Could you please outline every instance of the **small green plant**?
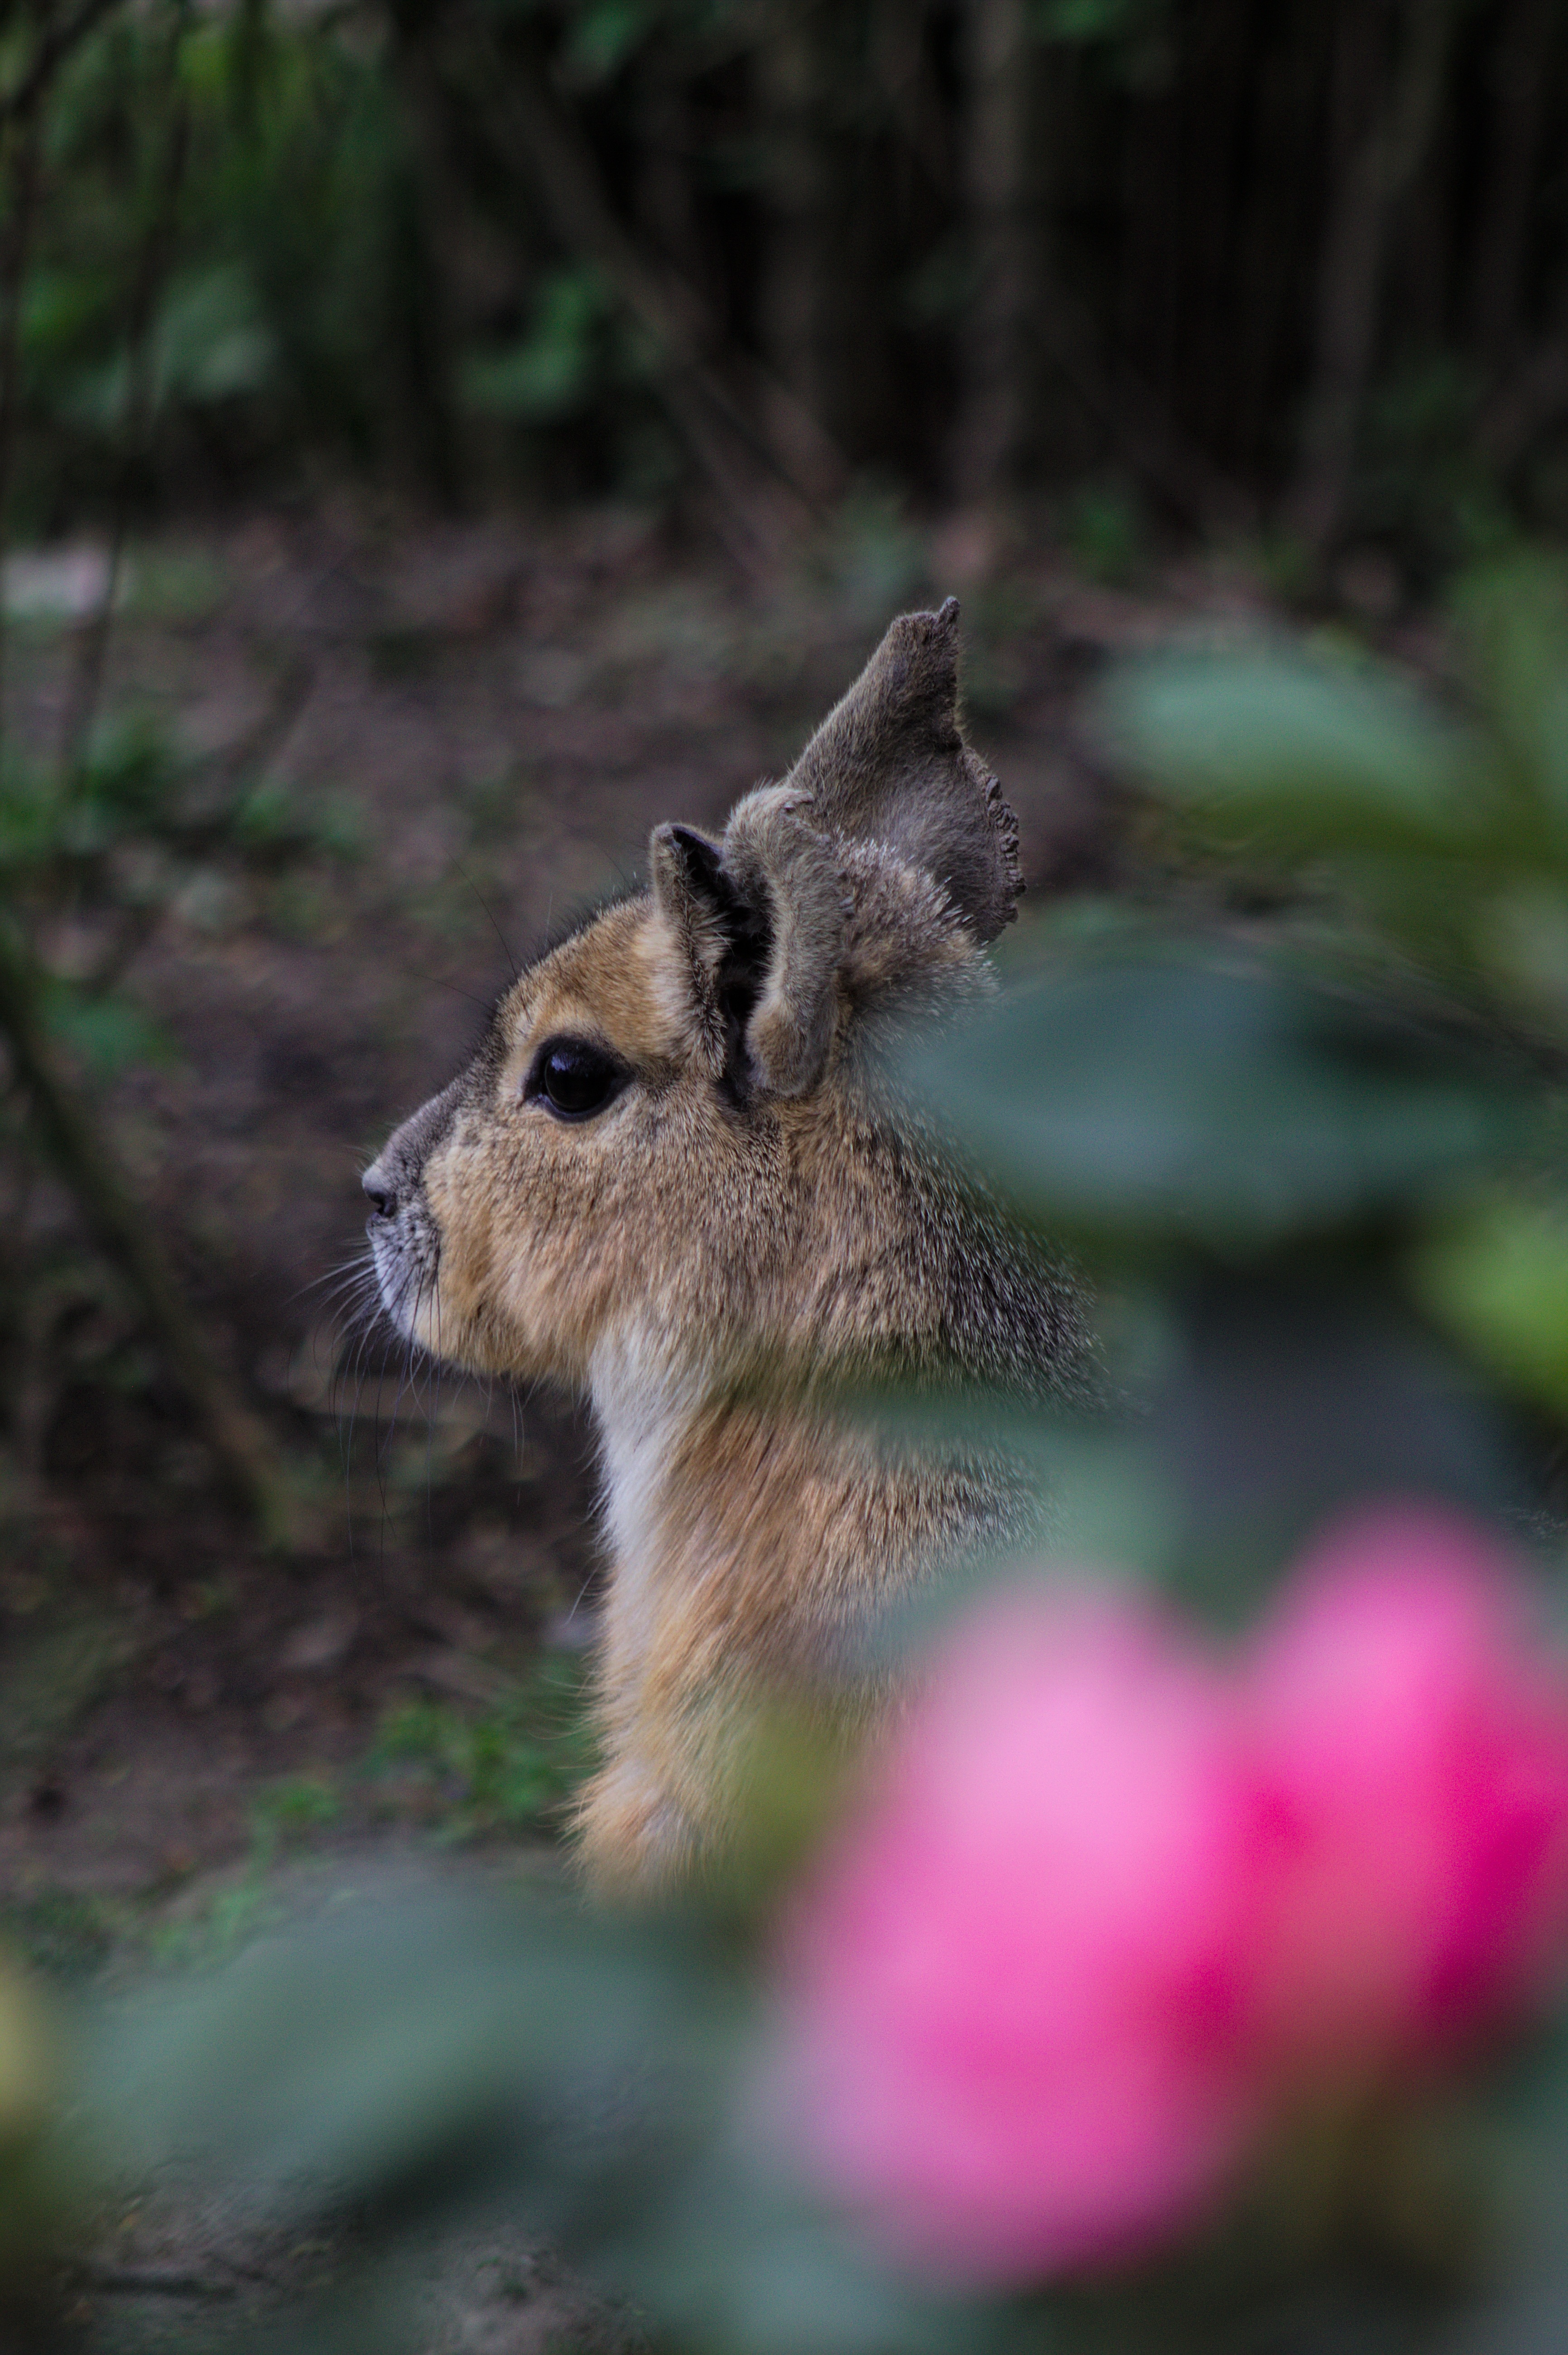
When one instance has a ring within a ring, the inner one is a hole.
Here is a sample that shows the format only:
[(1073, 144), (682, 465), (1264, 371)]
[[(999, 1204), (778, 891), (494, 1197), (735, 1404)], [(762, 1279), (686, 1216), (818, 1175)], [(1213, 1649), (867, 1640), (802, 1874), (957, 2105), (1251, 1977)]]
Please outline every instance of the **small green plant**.
[(1110, 483), (1082, 486), (1067, 502), (1064, 517), (1064, 537), (1074, 559), (1091, 578), (1114, 585), (1123, 585), (1133, 577), (1143, 557), (1146, 537), (1145, 518), (1135, 493), (1125, 484)]
[[(1063, 1405), (1005, 1391), (900, 1393), (878, 1405), (1042, 1469), (1055, 1489), (1031, 1606), (1101, 1657), (1063, 1679), (1018, 1620), (909, 1774), (886, 1755), (868, 1802), (886, 1851), (843, 1882), (854, 1808), (794, 1895), (784, 1887), (820, 1833), (821, 1729), (759, 1729), (753, 1850), (671, 1910), (590, 1909), (547, 1885), (363, 1889), (280, 1935), (279, 1849), (329, 1827), (349, 1780), (281, 1783), (260, 1815), (250, 1870), (213, 1913), (199, 1980), (106, 2009), (90, 2083), (56, 2106), (57, 2143), (152, 2166), (189, 2149), (302, 2233), (355, 2202), (364, 2269), (302, 2324), (324, 2348), (390, 2343), (365, 2316), (410, 2232), (482, 2199), (630, 2298), (656, 2344), (738, 2355), (1008, 2355), (1277, 2345), (1555, 2346), (1560, 2339), (1568, 2091), (1561, 2017), (1568, 1813), (1568, 1666), (1502, 1595), (1561, 1604), (1565, 1524), (1542, 1508), (1568, 1408), (1561, 1169), (1568, 1005), (1553, 986), (1568, 874), (1568, 636), (1541, 580), (1518, 576), (1466, 602), (1478, 693), (1461, 719), (1340, 656), (1211, 647), (1124, 675), (1112, 714), (1178, 841), (1204, 840), (1203, 892), (1037, 925), (970, 1029), (907, 1050), (904, 1077), (1015, 1217), (1076, 1245), (1104, 1284), (1107, 1398)], [(383, 1723), (358, 1787), (409, 1777), (453, 1838), (546, 1823), (587, 1761), (579, 1660), (550, 1655), (487, 1704), (414, 1701)], [(1150, 2147), (1192, 2179), (1193, 2071), (1215, 2063), (1223, 2105), (1213, 2148), (1248, 2169), (1181, 2241), (1016, 2240), (1016, 2185), (1080, 2200), (1086, 2128), (1035, 2130), (1063, 2099), (1108, 2143), (1099, 2175), (1147, 2231)], [(1437, 1598), (1413, 1655), (1370, 1587), (1348, 1619), (1291, 1619), (1317, 1531), (1381, 1497), (1376, 1593)], [(845, 2121), (840, 2151), (877, 2151), (919, 2226), (861, 2238), (869, 2208), (826, 2145), (815, 2189), (789, 2156), (901, 2009), (910, 2032)], [(934, 2272), (951, 2177), (980, 2151), (1003, 2232)], [(977, 1599), (998, 1567), (980, 1563), (876, 1641), (879, 1673)], [(1533, 2041), (1470, 2046), (1449, 2007), (1505, 1981)], [(826, 1969), (824, 2041), (791, 2075), (788, 2036), (814, 1955)], [(1411, 1280), (1448, 1237), (1446, 1307), (1423, 1319)], [(1540, 1977), (1499, 1927), (1512, 1902), (1547, 1942)], [(1158, 2017), (1173, 2059), (1096, 2037)], [(998, 1740), (1012, 1661), (1039, 1710)], [(1042, 1891), (1075, 1884), (1086, 1908), (1062, 1941)], [(1125, 1810), (1123, 1864), (1107, 1875), (1106, 1803)], [(1499, 919), (1531, 887), (1531, 956)], [(1279, 887), (1266, 916), (1245, 894), (1261, 867)], [(1494, 1595), (1507, 1641), (1476, 1651)]]
[(583, 1668), (575, 1654), (543, 1654), (530, 1673), (503, 1700), (476, 1712), (445, 1700), (421, 1699), (399, 1704), (387, 1714), (365, 1763), (372, 1778), (413, 1774), (450, 1836), (457, 1840), (551, 1825), (592, 1764)]
[(67, 1984), (91, 1979), (125, 1936), (128, 1924), (124, 1905), (58, 1884), (45, 1882), (0, 1902), (0, 1945), (44, 1977)]
[[(172, 1045), (139, 1006), (128, 981), (133, 964), (170, 918), (214, 922), (249, 896), (265, 903), (287, 888), (302, 859), (341, 852), (348, 840), (335, 812), (309, 816), (254, 772), (267, 733), (217, 759), (183, 760), (164, 730), (135, 713), (90, 732), (74, 756), (50, 765), (0, 750), (0, 1018), (17, 1082), (0, 1141), (15, 1188), (29, 1161), (42, 1156), (75, 1194), (91, 1243), (106, 1256), (195, 1408), (207, 1443), (230, 1485), (275, 1538), (287, 1541), (294, 1516), (268, 1434), (219, 1367), (154, 1240), (150, 1222), (107, 1136), (98, 1102), (102, 1082), (137, 1065), (169, 1060)], [(0, 1248), (14, 1298), (24, 1304), (37, 1295), (41, 1274), (59, 1289), (60, 1269)], [(36, 1346), (23, 1366), (37, 1428), (50, 1420), (36, 1400), (51, 1375)], [(291, 676), (279, 684), (278, 710), (296, 705), (302, 682)], [(51, 1374), (57, 1388), (81, 1376), (76, 1351)]]
[(284, 1850), (336, 1824), (342, 1814), (342, 1803), (328, 1781), (317, 1776), (297, 1776), (273, 1785), (254, 1803), (251, 1812), (254, 1870), (263, 1872)]

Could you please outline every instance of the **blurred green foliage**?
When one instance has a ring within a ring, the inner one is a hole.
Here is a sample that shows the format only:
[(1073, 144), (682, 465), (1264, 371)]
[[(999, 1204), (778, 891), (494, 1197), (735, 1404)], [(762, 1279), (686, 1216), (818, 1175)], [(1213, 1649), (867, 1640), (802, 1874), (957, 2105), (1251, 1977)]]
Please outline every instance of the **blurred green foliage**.
[[(0, 1019), (12, 1067), (0, 1106), (0, 1181), (13, 1203), (25, 1203), (35, 1171), (44, 1167), (74, 1196), (81, 1229), (40, 1252), (24, 1220), (0, 1244), (0, 1378), (7, 1412), (5, 1520), (26, 1529), (37, 1510), (45, 1443), (73, 1388), (147, 1389), (159, 1371), (174, 1373), (231, 1486), (281, 1540), (296, 1514), (267, 1435), (214, 1358), (160, 1252), (150, 1220), (100, 1118), (104, 1082), (173, 1060), (174, 1048), (137, 999), (134, 964), (171, 919), (202, 926), (228, 920), (248, 901), (276, 912), (302, 861), (320, 867), (351, 852), (353, 831), (327, 800), (306, 812), (264, 775), (268, 742), (296, 700), (300, 681), (285, 674), (261, 728), (217, 756), (188, 757), (164, 727), (132, 709), (97, 724), (85, 658), (79, 671), (68, 742), (54, 761), (0, 744)], [(107, 603), (81, 640), (85, 649), (111, 619)]]
[(1068, 498), (1064, 516), (1064, 538), (1071, 556), (1090, 578), (1118, 585), (1128, 582), (1136, 573), (1146, 545), (1145, 525), (1137, 497), (1126, 485), (1114, 483), (1086, 484)]
[[(1190, 845), (1238, 862), (1312, 916), (1291, 941), (1298, 974), (1308, 953), (1339, 1002), (1319, 1001), (1319, 1020), (1361, 1027), (1353, 1054), (1379, 1110), (1354, 1123), (1361, 1153), (1393, 1153), (1393, 1199), (1422, 1209), (1424, 1237), (1412, 1248), (1410, 1285), (1423, 1307), (1523, 1395), (1557, 1407), (1568, 1392), (1568, 1327), (1552, 1313), (1563, 1294), (1562, 1079), (1568, 1050), (1568, 584), (1558, 563), (1539, 557), (1467, 577), (1456, 592), (1453, 616), (1468, 705), (1446, 709), (1368, 663), (1266, 647), (1166, 656), (1128, 670), (1107, 700), (1107, 730), (1175, 809)], [(1281, 1142), (1308, 1211), (1315, 1100), (1269, 1055), (1285, 1093), (1273, 1105), (1234, 1047), (1205, 1068), (1209, 1098), (1234, 1080), (1249, 1137), (1245, 1185), (1262, 1178)], [(1441, 1039), (1446, 1076), (1394, 1087), (1394, 1061), (1430, 1060)], [(1264, 992), (1282, 986), (1276, 975), (1250, 985), (1245, 1001), (1260, 1016)], [(1199, 1077), (1191, 1079), (1170, 1082), (1187, 1103)], [(1369, 1210), (1377, 1192), (1370, 1167), (1362, 1172)], [(1483, 1186), (1503, 1156), (1510, 1177)]]
[(256, 1801), (251, 1813), (258, 1863), (266, 1866), (281, 1849), (334, 1825), (342, 1816), (341, 1803), (328, 1783), (318, 1776), (293, 1776), (271, 1787)]
[[(1411, 113), (1399, 42), (1369, 56), (1364, 106), (1414, 126), (1399, 204), (1382, 195), (1377, 232), (1389, 254), (1361, 324), (1312, 310), (1351, 151), (1328, 134), (1336, 44), (1310, 0), (1291, 0), (1248, 33), (1157, 0), (1044, 0), (994, 13), (862, 1), (828, 12), (760, 0), (540, 0), (466, 9), (354, 0), (309, 8), (256, 0), (110, 7), (46, 92), (37, 221), (20, 289), (21, 439), (10, 492), (13, 527), (43, 536), (112, 502), (128, 464), (143, 500), (304, 490), (347, 465), (450, 502), (509, 488), (662, 496), (696, 476), (720, 487), (748, 465), (799, 482), (805, 417), (819, 500), (863, 478), (941, 494), (968, 481), (962, 449), (997, 391), (1015, 421), (982, 477), (988, 497), (1020, 475), (1085, 491), (1068, 534), (1106, 577), (1125, 575), (1150, 523), (1275, 514), (1294, 534), (1303, 420), (1354, 325), (1366, 357), (1348, 384), (1347, 483), (1328, 536), (1381, 549), (1421, 582), (1499, 541), (1514, 517), (1561, 524), (1561, 400), (1550, 303), (1561, 233), (1547, 168), (1568, 99), (1546, 19), (1514, 30), (1537, 101), (1522, 144), (1496, 101), (1487, 12), (1455, 10), (1425, 111)], [(989, 124), (979, 55), (1001, 42), (1019, 106), (1012, 129)], [(36, 31), (24, 10), (0, 25), (0, 82), (23, 83)], [(1234, 164), (1197, 189), (1179, 164), (1192, 141)], [(984, 325), (998, 296), (997, 233), (1008, 243), (1005, 333)], [(1467, 155), (1468, 209), (1447, 200), (1453, 153)], [(9, 235), (25, 208), (15, 170), (3, 197)], [(1453, 286), (1480, 272), (1488, 288), (1460, 301)], [(993, 195), (972, 201), (981, 149)], [(978, 386), (978, 346), (1000, 384)]]
[(1500, 1158), (1522, 1134), (1517, 1090), (1335, 998), (1261, 961), (1149, 941), (1134, 927), (1112, 926), (1105, 942), (1071, 948), (1015, 988), (982, 1039), (964, 1040), (933, 1058), (931, 1082), (986, 1168), (1049, 1232), (1110, 1233), (1126, 1244), (1173, 1239), (1245, 1253), (1314, 1230), (1330, 1231), (1440, 1192)]
[[(1567, 1015), (1475, 917), (1531, 880), (1544, 933), (1568, 924), (1562, 587), (1549, 568), (1470, 581), (1454, 607), (1467, 690), (1438, 701), (1339, 653), (1247, 644), (1135, 662), (1110, 685), (1106, 726), (1142, 776), (1176, 882), (1153, 906), (1066, 910), (1024, 936), (1000, 999), (948, 1046), (923, 1040), (906, 1076), (969, 1167), (1051, 1239), (1070, 1235), (1099, 1284), (1106, 1391), (1092, 1412), (984, 1395), (889, 1411), (1015, 1451), (1053, 1487), (1054, 1553), (1145, 1575), (1226, 1623), (1248, 1618), (1307, 1530), (1337, 1503), (1371, 1495), (1447, 1496), (1512, 1521), (1559, 1588), (1567, 1571), (1568, 1203), (1561, 1175)], [(408, 2233), (499, 2208), (629, 2304), (655, 2347), (738, 2355), (1101, 2349), (1497, 2350), (1555, 2343), (1568, 2171), (1568, 2046), (1559, 2022), (1509, 2063), (1426, 2089), (1386, 2118), (1308, 2123), (1210, 2238), (1139, 2273), (1015, 2300), (916, 2293), (802, 2193), (776, 2148), (765, 1967), (779, 1887), (832, 1803), (833, 1765), (787, 1718), (758, 1729), (748, 1780), (756, 1814), (733, 1872), (659, 1917), (431, 1887), (372, 1890), (286, 1932), (244, 1891), (209, 1955), (254, 1941), (207, 1977), (102, 2012), (26, 2161), (61, 2221), (107, 2168), (135, 2172), (192, 2149), (295, 2232), (355, 2213), (329, 2305), (297, 2313), (301, 2346), (395, 2348), (399, 2322), (384, 2291)], [(575, 1661), (546, 1663), (550, 1686), (470, 1713), (416, 1701), (383, 1724), (370, 1774), (419, 1776), (455, 1834), (507, 1832), (548, 1816), (584, 1762)], [(257, 1820), (258, 1859), (334, 1826), (338, 1788), (309, 1780), (278, 1786)], [(885, 1631), (893, 1651), (921, 1643), (985, 1570)]]
[[(204, 900), (268, 890), (270, 880), (303, 861), (351, 856), (357, 845), (352, 821), (327, 799), (307, 811), (286, 790), (228, 759), (192, 760), (178, 753), (165, 729), (133, 711), (99, 729), (75, 767), (31, 761), (13, 750), (0, 764), (0, 884), (11, 934), (26, 942), (48, 1030), (64, 1050), (103, 1077), (137, 1063), (165, 1059), (171, 1050), (123, 986), (129, 968), (164, 919), (175, 910), (199, 911)], [(62, 962), (57, 942), (69, 925), (69, 965)]]
[(418, 1776), (448, 1837), (460, 1839), (524, 1831), (556, 1823), (594, 1761), (585, 1674), (580, 1655), (545, 1652), (494, 1706), (475, 1710), (429, 1698), (399, 1703), (384, 1719), (364, 1764), (368, 1775)]
[(473, 356), (462, 378), (465, 396), (472, 409), (522, 423), (544, 422), (579, 412), (595, 395), (604, 365), (601, 354), (607, 325), (614, 316), (612, 300), (599, 273), (590, 269), (564, 271), (548, 276), (540, 286), (529, 330), (518, 343), (503, 351)]
[[(93, 484), (107, 496), (131, 426), (133, 380), (145, 371), (150, 429), (172, 429), (168, 463), (225, 483), (299, 436), (366, 462), (387, 456), (387, 353), (406, 345), (411, 329), (396, 315), (400, 293), (412, 302), (401, 244), (412, 237), (406, 143), (376, 50), (343, 36), (330, 15), (287, 19), (249, 0), (229, 11), (185, 19), (178, 10), (116, 11), (69, 61), (48, 112), (47, 182), (21, 325), (24, 460), (17, 476), (16, 527), (37, 533), (58, 527)], [(185, 123), (178, 184), (169, 186), (170, 123)], [(138, 276), (151, 269), (149, 320), (136, 319)]]

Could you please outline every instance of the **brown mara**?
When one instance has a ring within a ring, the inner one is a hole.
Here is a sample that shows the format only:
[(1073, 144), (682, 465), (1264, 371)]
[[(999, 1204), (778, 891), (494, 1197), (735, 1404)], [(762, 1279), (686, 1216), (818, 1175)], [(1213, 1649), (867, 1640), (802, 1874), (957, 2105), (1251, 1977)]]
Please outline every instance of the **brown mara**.
[(986, 946), (1012, 917), (1019, 881), (1013, 815), (960, 731), (957, 607), (901, 617), (783, 781), (747, 794), (716, 843), (676, 824), (653, 831), (648, 888), (597, 914), (522, 975), (501, 1002), (471, 1066), (398, 1129), (364, 1177), (380, 1295), (398, 1330), (437, 1359), (482, 1374), (563, 1382), (589, 1399), (600, 1435), (609, 1571), (597, 1681), (604, 1763), (584, 1794), (578, 1824), (586, 1865), (601, 1886), (652, 1887), (722, 1850), (733, 1807), (737, 1732), (769, 1695), (810, 1696), (842, 1717), (868, 1613), (968, 1550), (1016, 1529), (1022, 1497), (999, 1458), (880, 1439), (842, 1411), (847, 1381), (976, 1378), (1031, 1392), (1077, 1388), (1086, 1354), (1082, 1308), (1068, 1274), (1032, 1247), (920, 1137), (879, 1077), (889, 1027), (941, 1019), (991, 985)]

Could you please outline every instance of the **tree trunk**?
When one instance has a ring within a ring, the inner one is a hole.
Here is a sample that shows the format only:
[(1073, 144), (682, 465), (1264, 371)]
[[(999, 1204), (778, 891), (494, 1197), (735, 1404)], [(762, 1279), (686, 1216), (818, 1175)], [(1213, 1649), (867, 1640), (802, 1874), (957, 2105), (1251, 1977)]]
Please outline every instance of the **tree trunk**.
[(1346, 0), (1339, 22), (1334, 69), (1337, 167), (1332, 186), (1320, 268), (1316, 362), (1301, 466), (1287, 508), (1289, 521), (1316, 554), (1324, 555), (1341, 532), (1366, 387), (1374, 362), (1391, 212), (1425, 155), (1436, 117), (1454, 16), (1454, 0), (1404, 0), (1397, 57), (1391, 75), (1387, 60), (1391, 28), (1385, 15), (1361, 0)]
[(950, 478), (956, 496), (966, 504), (996, 502), (1009, 488), (1025, 411), (1026, 326), (1032, 297), (1025, 192), (1031, 59), (1023, 0), (965, 0), (960, 17), (965, 95), (961, 133), (961, 176), (975, 293), (961, 330), (959, 404), (953, 434)]
[(823, 378), (822, 312), (825, 271), (830, 267), (826, 233), (826, 183), (820, 105), (821, 37), (812, 0), (780, 0), (758, 56), (758, 82), (766, 135), (768, 211), (758, 324), (764, 357), (773, 376), (811, 416), (824, 420), (831, 412)]
[(1531, 204), (1543, 132), (1550, 59), (1559, 16), (1558, 0), (1515, 0), (1492, 53), (1489, 174), (1484, 191), (1475, 244), (1470, 309), (1473, 333), (1482, 361), (1493, 374), (1506, 365), (1519, 341), (1531, 221)]

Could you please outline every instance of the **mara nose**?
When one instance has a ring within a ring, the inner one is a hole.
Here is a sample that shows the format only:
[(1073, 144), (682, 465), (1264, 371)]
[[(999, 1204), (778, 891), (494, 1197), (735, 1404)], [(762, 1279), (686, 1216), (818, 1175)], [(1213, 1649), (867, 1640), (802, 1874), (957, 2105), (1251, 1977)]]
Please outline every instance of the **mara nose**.
[(388, 1173), (379, 1160), (371, 1165), (363, 1175), (362, 1187), (376, 1214), (384, 1218), (392, 1218), (397, 1207), (396, 1188)]

